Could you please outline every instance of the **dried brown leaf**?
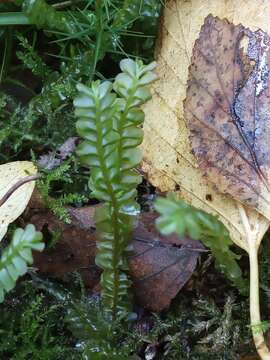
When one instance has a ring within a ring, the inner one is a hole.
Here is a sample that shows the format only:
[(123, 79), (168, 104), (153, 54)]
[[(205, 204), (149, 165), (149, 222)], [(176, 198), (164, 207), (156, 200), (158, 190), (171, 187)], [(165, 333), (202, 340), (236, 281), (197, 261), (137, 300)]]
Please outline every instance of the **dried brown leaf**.
[[(154, 221), (157, 215), (149, 214), (143, 214), (134, 235), (133, 245), (134, 253), (130, 258), (130, 271), (134, 285), (135, 295), (140, 304), (153, 311), (160, 311), (169, 306), (171, 301), (190, 278), (196, 266), (199, 253), (203, 250), (203, 246), (197, 241), (192, 241), (187, 238), (179, 239), (175, 236), (167, 237), (161, 236), (155, 228)], [(92, 207), (81, 208), (80, 214), (72, 212), (72, 216), (76, 219), (74, 223), (68, 225), (57, 219), (52, 214), (44, 212), (34, 215), (30, 220), (38, 229), (42, 230), (46, 240), (54, 234), (60, 234), (60, 238), (52, 248), (48, 248), (42, 253), (35, 253), (35, 265), (42, 272), (55, 277), (60, 278), (73, 271), (79, 271), (87, 287), (92, 289), (99, 284), (100, 269), (95, 265), (96, 241), (92, 220), (93, 211)], [(88, 223), (85, 221), (88, 213)]]
[(76, 146), (78, 142), (78, 138), (76, 137), (69, 137), (63, 144), (57, 148), (56, 152), (51, 152), (51, 151), (47, 154), (41, 155), (38, 160), (38, 165), (42, 168), (49, 170), (51, 170), (61, 165), (63, 162), (65, 160), (73, 154), (75, 150)]
[[(206, 19), (194, 47), (189, 72), (187, 95), (185, 102), (185, 117), (191, 132), (191, 143), (201, 171), (216, 187), (220, 192), (227, 194), (249, 206), (253, 207), (270, 219), (270, 197), (268, 175), (268, 170), (270, 163), (270, 151), (269, 140), (270, 136), (269, 95), (270, 76), (269, 69), (270, 38), (267, 34), (260, 30), (253, 32), (241, 25), (235, 26), (226, 20), (221, 20), (210, 15)], [(248, 41), (246, 54), (241, 44), (243, 40)]]
[(180, 239), (174, 235), (166, 237), (159, 234), (155, 227), (154, 222), (158, 214), (151, 213), (141, 215), (139, 223), (135, 231), (133, 244), (134, 250), (134, 254), (130, 259), (130, 270), (135, 290), (136, 297), (141, 305), (153, 311), (160, 311), (169, 307), (171, 301), (190, 278), (196, 266), (199, 253), (204, 249), (200, 242), (185, 238)]

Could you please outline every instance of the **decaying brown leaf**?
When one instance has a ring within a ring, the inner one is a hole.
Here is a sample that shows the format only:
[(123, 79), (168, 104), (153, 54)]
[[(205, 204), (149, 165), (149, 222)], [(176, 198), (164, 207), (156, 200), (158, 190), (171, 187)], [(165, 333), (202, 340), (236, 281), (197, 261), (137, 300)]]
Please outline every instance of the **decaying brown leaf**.
[[(269, 99), (270, 89), (270, 37), (261, 30), (253, 32), (241, 25), (236, 26), (226, 20), (222, 20), (209, 15), (206, 19), (194, 46), (189, 73), (187, 96), (184, 105), (184, 114), (191, 132), (191, 144), (201, 172), (213, 183), (217, 190), (257, 210), (269, 220), (269, 204), (270, 192), (269, 181), (270, 149), (269, 145), (270, 125), (270, 103)], [(261, 241), (254, 235), (244, 208), (240, 205), (239, 210), (246, 233), (246, 241), (250, 262), (250, 313), (253, 336), (257, 350), (262, 359), (270, 359), (270, 354), (263, 337), (263, 331), (254, 330), (254, 325), (260, 325), (258, 261), (258, 247)], [(247, 50), (240, 46), (243, 39), (247, 41)]]
[[(270, 37), (262, 31), (252, 32), (241, 25), (235, 26), (226, 20), (221, 20), (210, 15), (205, 20), (198, 39), (195, 44), (189, 70), (190, 75), (185, 103), (185, 118), (191, 131), (191, 143), (201, 171), (216, 187), (221, 192), (230, 195), (234, 198), (256, 209), (270, 219), (270, 184), (268, 180), (268, 174), (270, 162), (270, 146), (269, 142), (270, 134), (270, 103), (269, 99), (270, 89)], [(242, 40), (248, 41), (246, 54), (241, 44)]]
[[(40, 271), (47, 274), (58, 278), (62, 278), (67, 274), (74, 271), (79, 271), (87, 287), (94, 288), (99, 282), (99, 278), (101, 271), (95, 266), (96, 244), (96, 240), (93, 231), (83, 229), (73, 224), (67, 224), (59, 220), (51, 213), (45, 211), (35, 214), (30, 220), (37, 228), (43, 232), (44, 238), (47, 243), (46, 249), (41, 253), (35, 253), (35, 264)], [(55, 237), (56, 241), (55, 245), (53, 245), (53, 237)], [(53, 246), (50, 247), (51, 241)]]
[(204, 249), (200, 242), (185, 238), (180, 239), (176, 236), (172, 235), (167, 237), (160, 235), (155, 226), (156, 213), (142, 213), (137, 227), (135, 230), (133, 244), (135, 254), (130, 257), (130, 271), (135, 291), (136, 298), (144, 307), (153, 311), (160, 311), (169, 306), (171, 301), (190, 278), (196, 266), (199, 253)]
[(49, 170), (56, 168), (58, 166), (74, 152), (77, 144), (78, 142), (78, 138), (76, 137), (70, 137), (60, 146), (59, 146), (55, 152), (50, 152), (47, 154), (42, 155), (38, 160), (38, 165), (42, 168)]
[[(134, 235), (133, 243), (134, 253), (130, 258), (130, 267), (131, 275), (134, 285), (135, 295), (141, 305), (153, 311), (160, 311), (169, 306), (171, 301), (190, 278), (196, 266), (198, 255), (204, 249), (200, 243), (186, 238), (180, 240), (175, 236), (167, 237), (161, 236), (155, 228), (154, 223), (156, 215), (150, 214), (143, 214)], [(71, 211), (71, 215), (74, 220), (72, 224), (68, 225), (56, 219), (54, 215), (45, 212), (32, 216), (31, 221), (38, 229), (42, 230), (45, 237), (58, 236), (58, 241), (52, 248), (48, 248), (42, 253), (35, 253), (35, 264), (40, 271), (62, 279), (68, 272), (79, 271), (87, 287), (92, 289), (99, 284), (100, 269), (95, 266), (96, 242), (95, 233), (92, 229), (93, 223), (93, 207), (86, 207), (79, 213)], [(88, 218), (88, 225), (85, 219)]]

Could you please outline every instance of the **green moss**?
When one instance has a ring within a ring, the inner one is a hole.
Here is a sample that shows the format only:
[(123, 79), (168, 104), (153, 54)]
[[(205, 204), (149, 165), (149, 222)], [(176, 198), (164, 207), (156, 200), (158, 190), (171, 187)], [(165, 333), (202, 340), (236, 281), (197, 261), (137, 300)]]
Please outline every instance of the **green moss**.
[(30, 282), (23, 282), (17, 288), (15, 293), (10, 294), (4, 304), (0, 306), (1, 315), (0, 320), (0, 358), (12, 360), (50, 360), (60, 360), (64, 359), (71, 360), (80, 359), (79, 355), (72, 346), (73, 345), (71, 335), (64, 326), (64, 311), (61, 305), (54, 302), (35, 290)]

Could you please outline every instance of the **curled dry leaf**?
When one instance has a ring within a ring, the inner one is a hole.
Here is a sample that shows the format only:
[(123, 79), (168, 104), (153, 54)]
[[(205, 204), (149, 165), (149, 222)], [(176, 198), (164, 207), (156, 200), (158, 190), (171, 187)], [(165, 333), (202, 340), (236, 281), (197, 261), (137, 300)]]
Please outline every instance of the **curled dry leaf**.
[[(0, 241), (6, 233), (9, 224), (16, 220), (22, 213), (25, 209), (29, 201), (33, 191), (35, 184), (33, 180), (24, 184), (18, 188), (0, 208)], [(8, 191), (8, 190), (20, 180), (30, 175), (33, 175), (37, 173), (37, 170), (33, 163), (28, 161), (18, 161), (9, 163), (0, 165), (0, 200)]]
[(41, 156), (38, 160), (38, 165), (42, 168), (49, 170), (51, 170), (59, 166), (65, 160), (74, 153), (76, 146), (78, 142), (78, 137), (69, 137), (63, 144), (57, 148), (56, 152), (51, 151), (47, 154)]
[[(134, 253), (130, 258), (130, 270), (136, 298), (141, 305), (153, 311), (160, 311), (169, 306), (171, 301), (190, 278), (196, 266), (199, 254), (204, 248), (199, 242), (185, 238), (180, 240), (175, 236), (165, 237), (159, 234), (154, 225), (157, 214), (143, 214), (135, 231), (133, 243)], [(79, 214), (75, 209), (69, 209), (73, 224), (66, 224), (56, 218), (52, 214), (44, 212), (33, 216), (30, 220), (38, 229), (43, 231), (44, 237), (60, 234), (57, 242), (52, 248), (48, 248), (42, 253), (35, 253), (35, 265), (42, 272), (63, 279), (68, 272), (79, 271), (87, 287), (93, 289), (99, 284), (100, 269), (95, 265), (96, 243), (96, 238), (93, 228), (93, 207), (80, 208)]]

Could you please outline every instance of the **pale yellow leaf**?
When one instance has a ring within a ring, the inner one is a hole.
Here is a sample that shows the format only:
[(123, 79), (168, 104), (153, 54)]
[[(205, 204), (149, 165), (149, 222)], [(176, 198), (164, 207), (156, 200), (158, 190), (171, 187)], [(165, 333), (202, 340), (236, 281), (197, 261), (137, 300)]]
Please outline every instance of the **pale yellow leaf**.
[[(191, 57), (195, 41), (199, 36), (200, 30), (207, 16), (211, 14), (221, 19), (226, 18), (235, 25), (241, 24), (253, 31), (260, 29), (270, 34), (270, 1), (260, 0), (171, 0), (166, 2), (156, 50), (156, 59), (158, 63), (158, 70), (159, 80), (153, 85), (153, 98), (144, 108), (146, 115), (144, 130), (145, 135), (142, 147), (144, 152), (143, 169), (152, 183), (163, 191), (174, 191), (186, 201), (196, 207), (218, 216), (228, 229), (233, 241), (249, 253), (250, 265), (250, 315), (254, 342), (261, 359), (270, 360), (270, 353), (265, 342), (262, 331), (255, 332), (254, 327), (260, 324), (258, 263), (257, 254), (259, 245), (263, 236), (269, 225), (270, 215), (269, 208), (262, 204), (256, 207), (258, 211), (266, 215), (267, 219), (256, 211), (246, 207), (231, 197), (223, 195), (216, 190), (215, 179), (211, 179), (211, 183), (207, 183), (197, 164), (196, 160), (192, 154), (189, 139), (189, 133), (183, 113), (183, 102), (186, 97), (186, 88)], [(264, 197), (269, 198), (269, 190)]]
[[(35, 185), (34, 180), (23, 185), (16, 190), (10, 197), (0, 208), (0, 240), (3, 238), (7, 230), (9, 224), (16, 220), (24, 211), (29, 201), (33, 191)], [(30, 175), (36, 174), (37, 170), (33, 163), (28, 161), (17, 161), (9, 163), (0, 165), (0, 199), (5, 195), (8, 190), (20, 180)]]
[(146, 116), (144, 130), (144, 142), (142, 146), (144, 153), (143, 168), (152, 183), (163, 191), (174, 191), (182, 198), (194, 206), (218, 216), (228, 229), (233, 240), (244, 249), (248, 251), (249, 247), (247, 240), (247, 228), (240, 213), (244, 211), (249, 223), (249, 229), (254, 229), (253, 236), (258, 246), (270, 223), (255, 211), (244, 207), (234, 200), (217, 192), (214, 185), (207, 183), (197, 166), (196, 160), (192, 154), (189, 139), (189, 133), (183, 115), (183, 101), (186, 96), (186, 85), (188, 77), (188, 69), (195, 40), (198, 38), (201, 27), (205, 19), (209, 14), (230, 20), (235, 24), (241, 23), (245, 26), (255, 30), (259, 28), (270, 33), (270, 4), (264, 1), (208, 0), (179, 0), (166, 2), (156, 52), (156, 59), (158, 63), (158, 71), (159, 80), (153, 85), (153, 99), (147, 103), (144, 109)]

